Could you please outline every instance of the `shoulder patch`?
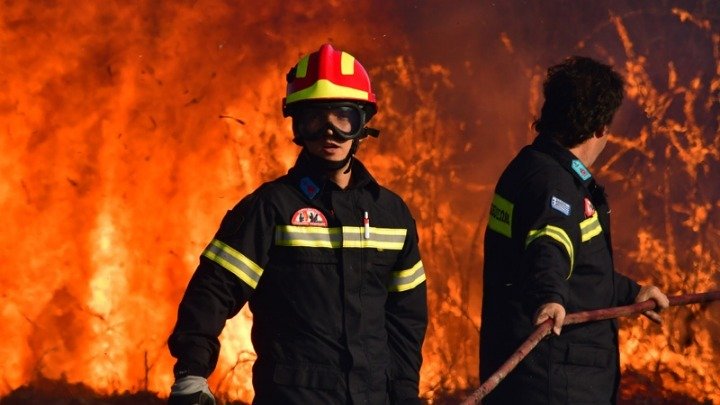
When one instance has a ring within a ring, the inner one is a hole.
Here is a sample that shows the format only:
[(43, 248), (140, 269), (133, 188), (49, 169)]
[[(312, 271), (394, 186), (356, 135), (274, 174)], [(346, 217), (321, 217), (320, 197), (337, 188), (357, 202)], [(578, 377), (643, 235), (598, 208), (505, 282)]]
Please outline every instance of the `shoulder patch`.
[(314, 208), (309, 207), (305, 208), (302, 208), (294, 213), (291, 219), (291, 224), (299, 226), (312, 226), (327, 227), (328, 223), (326, 217), (320, 211)]
[(493, 230), (509, 238), (512, 238), (512, 221), (514, 205), (513, 203), (496, 193), (491, 204), (489, 220), (488, 221), (488, 227)]
[(569, 204), (555, 196), (552, 196), (551, 201), (551, 207), (567, 216), (569, 216), (571, 211), (571, 207), (570, 204)]
[(576, 159), (575, 158), (572, 162), (572, 168), (583, 181), (587, 180), (588, 179), (592, 176), (589, 171), (586, 167), (580, 160)]
[(310, 199), (314, 198), (319, 192), (319, 187), (312, 181), (310, 177), (303, 177), (300, 181), (300, 188), (303, 193)]

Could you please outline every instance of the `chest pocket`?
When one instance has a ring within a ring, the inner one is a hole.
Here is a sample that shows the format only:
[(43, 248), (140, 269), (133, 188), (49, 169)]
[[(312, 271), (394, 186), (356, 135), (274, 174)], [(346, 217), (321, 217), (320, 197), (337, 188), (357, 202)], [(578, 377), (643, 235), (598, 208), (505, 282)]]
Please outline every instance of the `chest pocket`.
[(398, 258), (398, 251), (391, 250), (375, 249), (368, 249), (367, 256), (370, 263), (374, 266), (381, 268), (389, 268), (393, 267), (396, 263)]
[(359, 227), (355, 226), (331, 227), (318, 227), (282, 225), (276, 227), (275, 236), (275, 248), (281, 261), (295, 263), (337, 264), (341, 261), (343, 250), (349, 249), (354, 250), (362, 257), (361, 261), (384, 279), (397, 261), (398, 255), (404, 246), (407, 230), (396, 228)]
[(616, 370), (614, 352), (608, 349), (583, 345), (571, 345), (567, 349), (564, 367), (567, 377), (567, 402), (573, 404), (607, 404), (611, 402), (611, 396), (615, 382)]
[(366, 252), (367, 264), (367, 268), (370, 274), (378, 284), (386, 286), (390, 283), (392, 272), (397, 262), (398, 255), (398, 251), (393, 251), (373, 249), (367, 249)]
[(398, 257), (404, 245), (407, 233), (407, 229), (397, 228), (382, 228), (370, 227), (367, 233), (363, 233), (362, 245), (366, 254), (367, 261), (375, 269), (387, 272), (397, 263)]

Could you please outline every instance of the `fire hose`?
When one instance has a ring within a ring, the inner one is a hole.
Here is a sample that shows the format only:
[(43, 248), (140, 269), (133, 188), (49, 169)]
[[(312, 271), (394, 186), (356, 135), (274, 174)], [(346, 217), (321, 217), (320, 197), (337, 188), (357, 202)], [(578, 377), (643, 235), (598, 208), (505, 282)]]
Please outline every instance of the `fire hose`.
[[(498, 370), (494, 373), (461, 404), (464, 405), (479, 404), (481, 399), (491, 391), (526, 357), (543, 338), (550, 334), (553, 324), (553, 319), (548, 319), (539, 325), (523, 343)], [(631, 305), (578, 312), (567, 315), (562, 326), (599, 320), (603, 320), (636, 314), (655, 309), (656, 303), (652, 299)], [(720, 291), (689, 294), (668, 297), (670, 306), (677, 306), (698, 303), (705, 303), (720, 300)]]

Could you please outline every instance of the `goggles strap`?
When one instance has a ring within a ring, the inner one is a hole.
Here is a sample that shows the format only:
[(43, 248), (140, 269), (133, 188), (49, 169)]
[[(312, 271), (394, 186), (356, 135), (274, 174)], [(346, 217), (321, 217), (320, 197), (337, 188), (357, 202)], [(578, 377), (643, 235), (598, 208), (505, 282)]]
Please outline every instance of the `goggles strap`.
[(363, 137), (371, 136), (376, 138), (380, 136), (379, 135), (380, 131), (377, 129), (369, 127), (366, 127), (362, 130), (364, 131), (364, 135)]

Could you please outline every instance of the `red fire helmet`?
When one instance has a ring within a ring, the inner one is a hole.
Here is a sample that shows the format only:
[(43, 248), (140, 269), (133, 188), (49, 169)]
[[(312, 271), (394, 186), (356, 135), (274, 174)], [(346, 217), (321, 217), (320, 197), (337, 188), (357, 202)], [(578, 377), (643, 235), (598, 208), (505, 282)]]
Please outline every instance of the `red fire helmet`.
[(332, 45), (326, 43), (321, 46), (319, 50), (303, 57), (298, 62), (290, 71), (287, 76), (287, 91), (286, 96), (283, 100), (283, 112), (285, 116), (289, 116), (291, 107), (298, 103), (305, 101), (356, 101), (366, 105), (371, 115), (376, 111), (376, 97), (372, 91), (369, 76), (363, 66), (351, 55), (345, 52), (333, 49)]

